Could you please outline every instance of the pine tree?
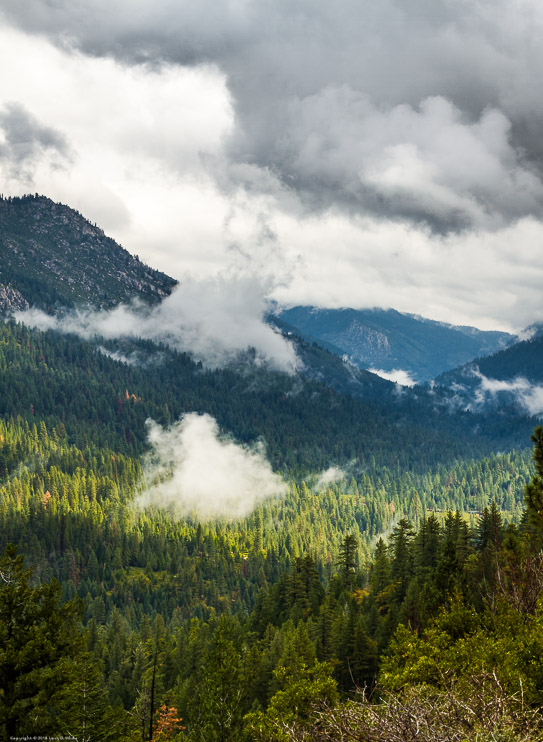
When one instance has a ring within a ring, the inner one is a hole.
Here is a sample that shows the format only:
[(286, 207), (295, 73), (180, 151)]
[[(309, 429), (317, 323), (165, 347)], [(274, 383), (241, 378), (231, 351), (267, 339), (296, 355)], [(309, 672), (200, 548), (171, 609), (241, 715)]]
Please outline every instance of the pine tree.
[(503, 518), (496, 504), (495, 500), (493, 500), (490, 509), (485, 508), (482, 514), (477, 534), (477, 544), (479, 549), (483, 550), (488, 547), (499, 549), (504, 533)]
[(354, 535), (350, 534), (345, 537), (340, 547), (338, 565), (340, 568), (340, 575), (346, 588), (351, 589), (354, 584), (356, 573), (357, 562), (356, 558), (357, 554), (358, 541)]
[(406, 596), (409, 581), (413, 571), (412, 556), (413, 529), (408, 519), (402, 518), (394, 529), (390, 539), (390, 546), (392, 555), (391, 566), (392, 579), (398, 583), (398, 588), (395, 594), (396, 601), (399, 605)]
[(533, 530), (539, 540), (543, 540), (543, 426), (538, 426), (531, 437), (532, 442), (534, 443), (533, 454), (533, 459), (536, 471), (530, 483), (526, 486), (525, 491), (526, 519), (528, 524)]
[(8, 545), (0, 562), (0, 689), (0, 721), (5, 742), (22, 734), (36, 734), (57, 733), (79, 700), (68, 692), (76, 672), (75, 657), (83, 645), (83, 636), (79, 628), (80, 606), (78, 601), (61, 605), (61, 588), (57, 581), (34, 587), (30, 586), (31, 570), (24, 568), (23, 557), (17, 555), (14, 545)]

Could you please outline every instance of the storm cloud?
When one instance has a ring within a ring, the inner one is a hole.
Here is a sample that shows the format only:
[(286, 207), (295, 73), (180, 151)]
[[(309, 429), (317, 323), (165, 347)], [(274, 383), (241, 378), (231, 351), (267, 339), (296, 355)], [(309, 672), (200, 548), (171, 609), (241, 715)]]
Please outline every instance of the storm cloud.
[(443, 232), (474, 227), (497, 228), (525, 216), (542, 216), (543, 103), (537, 85), (530, 84), (535, 71), (543, 69), (543, 51), (539, 42), (543, 25), (543, 12), (536, 0), (524, 0), (516, 4), (470, 0), (464, 3), (350, 0), (340, 3), (321, 0), (277, 0), (262, 2), (177, 3), (123, 0), (63, 2), (5, 0), (4, 13), (25, 30), (45, 35), (62, 47), (76, 49), (88, 55), (111, 56), (127, 64), (214, 65), (224, 73), (232, 97), (236, 124), (228, 140), (222, 178), (236, 185), (270, 188), (270, 181), (294, 196), (304, 210), (325, 210), (333, 207), (389, 219), (410, 220)]
[(45, 158), (50, 158), (50, 164), (54, 167), (59, 167), (71, 159), (70, 149), (65, 136), (55, 128), (47, 126), (42, 123), (19, 102), (9, 102), (0, 108), (0, 161), (4, 161), (12, 175), (16, 176), (31, 186), (35, 169), (39, 161)]
[[(62, 162), (58, 149), (35, 143), (38, 164), (28, 169), (37, 190), (73, 206), (146, 262), (182, 280), (188, 273), (207, 280), (240, 264), (275, 278), (271, 298), (285, 305), (308, 304), (330, 307), (389, 307), (451, 323), (517, 332), (543, 317), (540, 288), (543, 270), (543, 104), (539, 82), (543, 65), (543, 8), (534, 0), (467, 0), (459, 4), (443, 0), (330, 0), (203, 0), (199, 4), (167, 0), (3, 0), (0, 18), (0, 109), (13, 100), (73, 148), (74, 159), (67, 173), (43, 165), (43, 156)], [(25, 174), (5, 159), (0, 161), (2, 191), (16, 196), (29, 190)]]

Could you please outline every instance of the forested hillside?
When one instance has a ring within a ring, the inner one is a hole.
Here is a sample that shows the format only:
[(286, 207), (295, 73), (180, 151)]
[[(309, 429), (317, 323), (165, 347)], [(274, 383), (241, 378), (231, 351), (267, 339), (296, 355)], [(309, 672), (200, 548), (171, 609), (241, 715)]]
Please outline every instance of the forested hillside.
[[(413, 504), (413, 521), (401, 516), (389, 533), (388, 543), (376, 538), (372, 559), (359, 546), (368, 526), (359, 519), (360, 505), (376, 493), (366, 481), (366, 499), (358, 492), (293, 490), (283, 502), (260, 509), (245, 523), (202, 524), (174, 521), (166, 513), (133, 511), (129, 500), (138, 476), (137, 462), (106, 450), (80, 450), (66, 443), (62, 432), (13, 422), (1, 426), (5, 483), (1, 491), (3, 535), (19, 544), (35, 570), (32, 583), (11, 547), (1, 562), (0, 626), (16, 626), (16, 633), (2, 631), (0, 714), (5, 734), (70, 733), (93, 739), (283, 740), (364, 738), (391, 740), (394, 729), (403, 728), (404, 739), (417, 739), (416, 724), (475, 740), (479, 734), (508, 729), (509, 739), (539, 739), (541, 640), (541, 479), (535, 478), (528, 492), (528, 509), (520, 528), (506, 525), (495, 501), (482, 509), (472, 530), (460, 513), (429, 512)], [(500, 457), (435, 475), (429, 490), (461, 488), (469, 472), (485, 479), (481, 500), (489, 495), (518, 498), (527, 461)], [(373, 692), (373, 701), (346, 702), (354, 688)], [(48, 580), (57, 575), (70, 602), (61, 607), (60, 589)], [(24, 658), (30, 641), (39, 659), (29, 666)], [(537, 436), (539, 472), (543, 460), (541, 430)], [(43, 694), (53, 680), (56, 692)]]
[[(377, 465), (397, 466), (400, 471), (424, 469), (457, 458), (489, 453), (504, 447), (523, 446), (534, 423), (527, 417), (486, 418), (459, 412), (455, 415), (435, 404), (434, 396), (425, 391), (398, 394), (394, 385), (378, 379), (362, 388), (365, 397), (351, 398), (322, 383), (281, 374), (245, 364), (242, 373), (236, 368), (207, 370), (187, 356), (147, 342), (93, 344), (53, 332), (42, 333), (13, 323), (0, 323), (0, 413), (5, 416), (20, 415), (27, 419), (43, 419), (49, 424), (64, 423), (71, 440), (83, 446), (89, 439), (119, 451), (141, 454), (145, 447), (147, 417), (165, 426), (186, 412), (207, 412), (216, 418), (222, 428), (244, 443), (262, 439), (274, 468), (294, 477), (355, 460), (358, 470)], [(114, 359), (117, 353), (130, 362)]]
[(543, 382), (543, 362), (542, 357), (543, 337), (539, 335), (531, 339), (517, 343), (506, 349), (487, 357), (473, 359), (472, 363), (436, 377), (436, 383), (445, 386), (450, 386), (454, 381), (458, 382), (469, 377), (471, 371), (475, 365), (487, 378), (512, 381), (518, 377), (522, 377), (535, 384)]

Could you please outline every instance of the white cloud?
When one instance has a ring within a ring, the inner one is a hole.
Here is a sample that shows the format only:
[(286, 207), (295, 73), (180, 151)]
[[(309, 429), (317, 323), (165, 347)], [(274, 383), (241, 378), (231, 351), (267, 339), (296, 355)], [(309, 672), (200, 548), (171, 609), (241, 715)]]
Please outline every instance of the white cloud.
[(345, 479), (346, 475), (345, 471), (337, 467), (329, 467), (328, 469), (320, 473), (315, 484), (315, 488), (318, 490), (322, 490), (328, 487), (331, 483), (340, 481)]
[(377, 375), (382, 378), (396, 383), (402, 386), (412, 387), (416, 384), (407, 371), (400, 369), (393, 369), (389, 371), (379, 369), (371, 368), (367, 370)]
[(0, 22), (0, 109), (22, 103), (28, 115), (45, 131), (53, 131), (68, 143), (72, 165), (59, 168), (46, 151), (35, 146), (30, 183), (27, 170), (15, 170), (11, 161), (0, 157), (0, 188), (7, 196), (36, 191), (74, 207), (147, 262), (178, 277), (186, 270), (195, 270), (200, 275), (210, 275), (224, 268), (224, 223), (230, 208), (202, 163), (202, 157), (219, 155), (234, 118), (224, 76), (213, 64), (187, 68), (167, 64), (158, 68), (125, 66), (109, 58), (90, 58), (53, 48), (48, 42), (6, 29)]
[(120, 305), (113, 309), (103, 311), (79, 310), (69, 314), (51, 316), (35, 308), (13, 314), (18, 321), (43, 330), (52, 329), (81, 336), (88, 339), (97, 336), (107, 338), (136, 337), (163, 342), (178, 350), (190, 353), (210, 367), (222, 366), (236, 359), (239, 354), (252, 347), (256, 352), (255, 362), (270, 365), (281, 371), (292, 373), (300, 365), (294, 349), (290, 343), (264, 321), (267, 305), (265, 297), (268, 289), (262, 279), (252, 276), (231, 276), (199, 281), (187, 279), (159, 304), (151, 308), (143, 305)]
[(486, 109), (476, 121), (465, 115), (449, 100), (441, 96), (426, 97), (415, 106), (403, 103), (392, 107), (376, 106), (367, 95), (344, 85), (327, 87), (308, 97), (293, 100), (287, 107), (288, 119), (284, 124), (289, 135), (282, 139), (282, 149), (274, 153), (280, 158), (287, 182), (295, 183), (303, 190), (315, 190), (315, 183), (320, 184), (324, 203), (334, 203), (338, 194), (358, 210), (392, 218), (422, 219), (440, 228), (471, 225), (494, 228), (515, 218), (539, 212), (543, 186), (540, 179), (519, 160), (510, 139), (511, 123), (499, 109)]
[(543, 239), (543, 224), (533, 219), (523, 219), (510, 226), (494, 231), (465, 232), (438, 238), (427, 231), (408, 225), (366, 218), (352, 220), (335, 211), (319, 217), (315, 215), (301, 223), (293, 216), (282, 214), (275, 223), (278, 242), (286, 246), (287, 254), (295, 252), (301, 264), (289, 284), (275, 289), (273, 296), (284, 305), (303, 304), (330, 307), (388, 307), (454, 324), (518, 331), (538, 318), (543, 319), (540, 288), (543, 280), (543, 252), (535, 248)]
[(184, 416), (180, 422), (165, 431), (149, 420), (149, 439), (152, 449), (145, 464), (145, 471), (148, 487), (135, 501), (138, 507), (158, 506), (171, 509), (176, 517), (188, 516), (204, 520), (216, 518), (241, 518), (246, 516), (263, 500), (284, 495), (288, 489), (281, 477), (273, 472), (261, 446), (250, 448), (243, 446), (220, 434), (215, 420), (207, 414), (201, 415), (191, 413)]
[(543, 414), (543, 386), (540, 385), (536, 386), (532, 386), (530, 390), (523, 395), (523, 401), (528, 410), (531, 415), (539, 416)]
[(512, 380), (500, 380), (488, 378), (477, 369), (473, 369), (473, 374), (480, 382), (479, 386), (476, 390), (475, 395), (476, 404), (483, 405), (488, 395), (493, 397), (500, 393), (510, 393), (518, 403), (525, 408), (529, 415), (538, 416), (543, 414), (543, 385), (533, 384), (525, 378), (519, 376)]
[(531, 339), (535, 336), (537, 332), (537, 328), (534, 326), (528, 326), (518, 333), (517, 338), (517, 342), (527, 341)]
[[(104, 355), (110, 358), (115, 361), (129, 365), (138, 365), (139, 362), (137, 354), (126, 355), (118, 351), (112, 351), (102, 346), (98, 346), (97, 350)], [(38, 315), (36, 318), (34, 326), (38, 326), (38, 323), (40, 319)], [(49, 329), (56, 329), (56, 324), (55, 327)]]

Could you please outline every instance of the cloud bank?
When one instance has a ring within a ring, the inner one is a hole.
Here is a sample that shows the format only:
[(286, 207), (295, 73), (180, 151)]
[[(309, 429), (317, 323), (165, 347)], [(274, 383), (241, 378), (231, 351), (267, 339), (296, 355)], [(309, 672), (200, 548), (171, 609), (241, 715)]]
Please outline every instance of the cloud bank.
[(227, 153), (233, 179), (245, 177), (236, 167), (242, 162), (265, 173), (273, 172), (283, 186), (296, 190), (309, 208), (326, 208), (331, 204), (395, 218), (404, 216), (443, 229), (514, 220), (525, 215), (541, 214), (542, 101), (536, 85), (525, 84), (543, 61), (539, 40), (543, 24), (543, 14), (537, 0), (523, 0), (514, 6), (507, 2), (425, 3), (390, 0), (377, 5), (369, 0), (347, 0), (340, 5), (322, 0), (277, 0), (258, 3), (205, 2), (193, 7), (185, 3), (120, 0), (63, 2), (4, 0), (5, 17), (26, 31), (47, 37), (63, 49), (75, 49), (90, 57), (111, 57), (125, 65), (174, 65), (187, 68), (214, 65), (225, 74), (238, 122), (228, 141)]
[(147, 487), (134, 503), (139, 507), (155, 506), (169, 508), (176, 517), (188, 516), (203, 520), (222, 518), (242, 518), (249, 514), (257, 505), (266, 499), (285, 495), (287, 487), (281, 477), (273, 472), (261, 445), (250, 448), (238, 444), (226, 437), (220, 435), (216, 421), (210, 415), (191, 413), (169, 429), (162, 429), (152, 421), (148, 421), (149, 439), (152, 449), (144, 465)]
[[(74, 206), (145, 261), (180, 278), (188, 272), (203, 278), (218, 275), (244, 254), (261, 265), (263, 245), (252, 237), (269, 227), (282, 251), (271, 262), (278, 283), (273, 297), (284, 303), (327, 306), (390, 307), (448, 322), (515, 331), (543, 317), (540, 298), (543, 261), (543, 102), (538, 83), (543, 65), (543, 9), (538, 0), (496, 1), (344, 0), (268, 0), (244, 2), (202, 0), (198, 5), (167, 0), (3, 0), (0, 18), (0, 111), (5, 112), (0, 140), (0, 180), (3, 192), (17, 195), (32, 188)], [(31, 123), (20, 169), (12, 105)]]
[(63, 332), (76, 334), (86, 339), (98, 336), (106, 338), (135, 337), (162, 342), (177, 350), (189, 353), (209, 367), (220, 367), (234, 361), (250, 347), (255, 351), (255, 364), (270, 364), (275, 369), (292, 374), (300, 364), (292, 345), (263, 320), (268, 307), (265, 299), (266, 287), (258, 277), (223, 277), (204, 281), (186, 280), (158, 305), (153, 307), (120, 305), (113, 309), (104, 311), (81, 310), (68, 314), (51, 316), (35, 308), (13, 314), (17, 320), (42, 330), (52, 329)]

